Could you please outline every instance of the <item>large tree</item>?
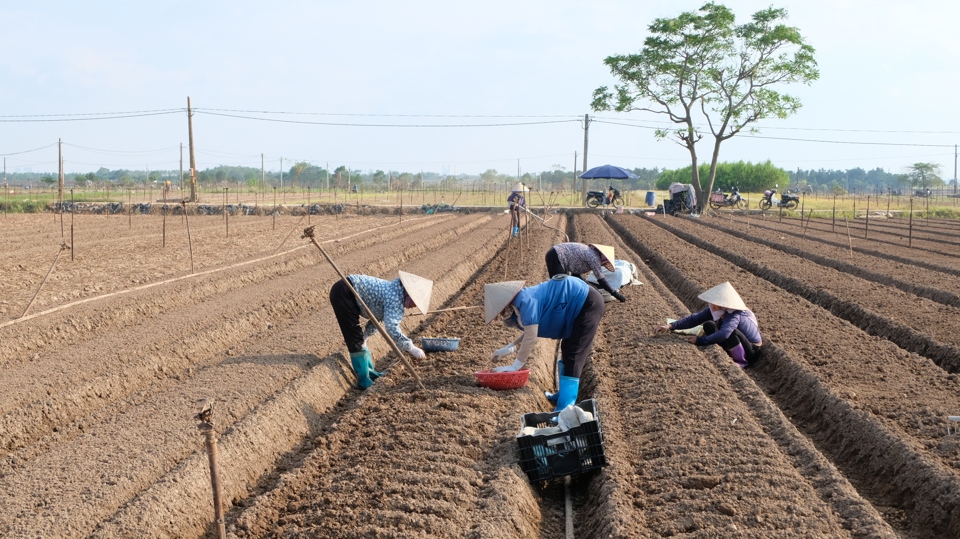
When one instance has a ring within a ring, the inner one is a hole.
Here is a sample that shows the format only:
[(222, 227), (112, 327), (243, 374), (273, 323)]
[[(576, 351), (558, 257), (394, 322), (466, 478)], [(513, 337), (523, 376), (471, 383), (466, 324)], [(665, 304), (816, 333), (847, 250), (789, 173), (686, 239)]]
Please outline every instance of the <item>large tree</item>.
[[(736, 26), (734, 14), (725, 6), (710, 2), (694, 12), (685, 12), (675, 18), (656, 19), (648, 28), (651, 35), (645, 39), (643, 49), (637, 54), (610, 56), (603, 61), (619, 81), (611, 91), (606, 85), (595, 90), (592, 105), (594, 111), (614, 110), (619, 112), (644, 111), (665, 115), (679, 127), (671, 132), (663, 128), (654, 133), (659, 138), (672, 137), (690, 153), (692, 179), (699, 203), (703, 207), (713, 186), (721, 143), (759, 120), (772, 117), (785, 118), (799, 109), (800, 100), (776, 90), (779, 85), (791, 83), (808, 84), (819, 77), (813, 48), (805, 43), (798, 29), (781, 24), (788, 14), (784, 9), (770, 8), (756, 12), (749, 23)], [(706, 190), (701, 182), (696, 145), (703, 135), (703, 121), (714, 142)]]
[(903, 178), (911, 187), (925, 190), (933, 186), (943, 186), (944, 182), (941, 176), (941, 165), (932, 163), (916, 163), (907, 167), (907, 171)]

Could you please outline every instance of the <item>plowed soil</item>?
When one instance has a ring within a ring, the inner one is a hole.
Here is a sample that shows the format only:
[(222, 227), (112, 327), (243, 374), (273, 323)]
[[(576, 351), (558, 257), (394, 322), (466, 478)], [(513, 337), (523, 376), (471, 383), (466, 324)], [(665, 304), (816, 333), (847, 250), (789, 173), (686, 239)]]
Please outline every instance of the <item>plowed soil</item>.
[[(697, 218), (562, 211), (531, 219), (518, 239), (509, 235), (509, 218), (500, 211), (430, 215), (246, 216), (6, 215), (0, 226), (0, 537), (217, 537), (210, 470), (196, 402), (212, 399), (225, 527), (229, 537), (560, 538), (567, 529), (565, 492), (571, 496), (573, 530), (577, 538), (730, 537), (960, 537), (960, 441), (948, 416), (960, 416), (960, 341), (956, 323), (960, 300), (960, 225), (951, 221), (792, 219), (734, 213)], [(569, 478), (531, 483), (518, 463), (517, 436), (523, 413), (552, 410), (542, 391), (554, 389), (555, 341), (541, 340), (530, 362), (531, 380), (519, 390), (497, 391), (479, 387), (472, 372), (491, 367), (490, 353), (518, 336), (498, 323), (482, 324), (483, 284), (521, 278), (534, 285), (547, 278), (543, 254), (561, 240), (614, 245), (618, 257), (636, 264), (642, 285), (625, 287), (627, 303), (609, 302), (579, 394), (597, 402), (608, 466)], [(400, 269), (435, 280), (432, 309), (466, 307), (420, 316), (409, 310), (403, 325), (411, 337), (461, 337), (459, 349), (409, 361), (419, 382), (379, 336), (370, 341), (376, 367), (387, 372), (369, 390), (359, 391), (327, 295), (338, 274), (302, 233), (308, 225), (341, 271), (393, 278)], [(673, 335), (653, 335), (654, 326), (702, 307), (698, 293), (728, 279), (757, 315), (765, 341), (759, 361), (742, 371), (716, 347), (698, 348)]]

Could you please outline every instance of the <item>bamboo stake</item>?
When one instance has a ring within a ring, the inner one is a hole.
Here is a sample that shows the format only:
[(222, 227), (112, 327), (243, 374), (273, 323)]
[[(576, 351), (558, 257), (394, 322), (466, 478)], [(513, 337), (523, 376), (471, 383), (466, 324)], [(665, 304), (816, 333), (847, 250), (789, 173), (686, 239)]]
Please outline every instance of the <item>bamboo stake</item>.
[(184, 201), (180, 203), (183, 205), (183, 213), (185, 221), (188, 238), (188, 244), (190, 257), (191, 271), (192, 273), (194, 270), (194, 263), (192, 247), (192, 237), (190, 231), (189, 224), (189, 220), (187, 216), (186, 202)]
[(457, 306), (459, 307), (454, 307), (438, 309), (431, 311), (427, 313), (414, 313), (410, 316), (422, 316), (431, 315), (436, 313), (461, 310), (470, 309), (481, 308), (481, 306)]
[(844, 217), (844, 222), (846, 226), (847, 233), (848, 239), (848, 245), (850, 252), (851, 259), (853, 257), (852, 244), (852, 242), (850, 234), (849, 225), (846, 217)]
[(311, 226), (304, 229), (302, 238), (309, 238), (312, 243), (319, 249), (321, 253), (338, 274), (353, 294), (371, 322), (385, 339), (401, 361), (416, 381), (421, 389), (426, 389), (422, 381), (414, 368), (408, 361), (395, 342), (369, 308), (358, 293), (353, 287), (349, 280), (315, 238), (315, 227)]
[(61, 254), (65, 249), (69, 249), (64, 242), (62, 243), (58, 251), (54, 261), (43, 280), (38, 288), (36, 292), (24, 310), (20, 317), (21, 318), (26, 315), (27, 312), (34, 302), (40, 291), (52, 272)]
[(198, 428), (204, 435), (210, 471), (213, 494), (214, 513), (218, 539), (226, 539), (225, 521), (222, 505), (222, 492), (218, 466), (218, 454), (214, 428), (212, 424), (212, 417), (213, 399), (201, 399), (198, 403), (198, 412), (195, 418), (200, 422)]

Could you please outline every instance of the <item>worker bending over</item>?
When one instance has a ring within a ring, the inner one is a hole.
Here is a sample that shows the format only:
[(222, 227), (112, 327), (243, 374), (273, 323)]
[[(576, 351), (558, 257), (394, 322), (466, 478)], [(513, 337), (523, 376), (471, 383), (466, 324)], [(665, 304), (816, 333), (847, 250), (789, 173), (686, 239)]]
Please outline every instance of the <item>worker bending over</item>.
[(545, 259), (548, 272), (551, 276), (566, 274), (571, 274), (581, 279), (583, 274), (592, 271), (597, 280), (599, 286), (621, 302), (626, 301), (626, 297), (618, 290), (614, 289), (603, 275), (601, 268), (605, 268), (611, 272), (615, 272), (614, 257), (614, 250), (613, 246), (569, 242), (556, 244), (546, 252)]
[(558, 275), (538, 285), (523, 288), (525, 281), (514, 281), (485, 284), (485, 320), (488, 324), (497, 317), (503, 316), (505, 326), (522, 330), (523, 334), (513, 342), (493, 353), (493, 359), (497, 360), (516, 353), (514, 364), (493, 368), (494, 372), (510, 372), (522, 369), (528, 360), (539, 338), (562, 339), (559, 390), (555, 395), (556, 412), (577, 402), (581, 374), (592, 349), (593, 341), (605, 310), (603, 297), (598, 291), (581, 280), (565, 275)]
[[(399, 270), (399, 278), (389, 281), (375, 277), (357, 274), (346, 276), (353, 288), (393, 340), (399, 349), (411, 353), (415, 359), (423, 359), (426, 355), (399, 329), (404, 313), (404, 309), (416, 306), (424, 314), (428, 313), (433, 281)], [(342, 278), (334, 284), (330, 291), (330, 301), (349, 352), (353, 369), (357, 377), (358, 389), (367, 389), (382, 373), (375, 370), (370, 352), (366, 345), (367, 340), (377, 332), (376, 326), (370, 320), (362, 330), (359, 318), (368, 316)]]

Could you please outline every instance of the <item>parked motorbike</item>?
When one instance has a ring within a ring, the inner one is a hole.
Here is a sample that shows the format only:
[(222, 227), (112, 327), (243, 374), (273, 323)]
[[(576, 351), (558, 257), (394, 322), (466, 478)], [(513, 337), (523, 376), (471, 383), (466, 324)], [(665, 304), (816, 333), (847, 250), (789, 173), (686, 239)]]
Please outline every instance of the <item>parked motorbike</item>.
[(783, 194), (781, 200), (776, 198), (777, 189), (766, 190), (759, 203), (760, 209), (763, 210), (767, 210), (774, 206), (778, 206), (789, 210), (799, 206), (799, 197), (788, 193)]
[(744, 209), (748, 207), (748, 203), (741, 196), (739, 192), (738, 187), (734, 186), (731, 191), (730, 195), (726, 195), (719, 189), (711, 194), (709, 205), (713, 209), (719, 209), (723, 207), (735, 207), (739, 209)]
[(607, 200), (607, 193), (603, 191), (594, 191), (592, 190), (587, 192), (587, 197), (585, 203), (588, 207), (593, 208), (603, 205), (611, 205), (616, 206), (624, 204), (622, 196), (616, 195), (613, 200)]

